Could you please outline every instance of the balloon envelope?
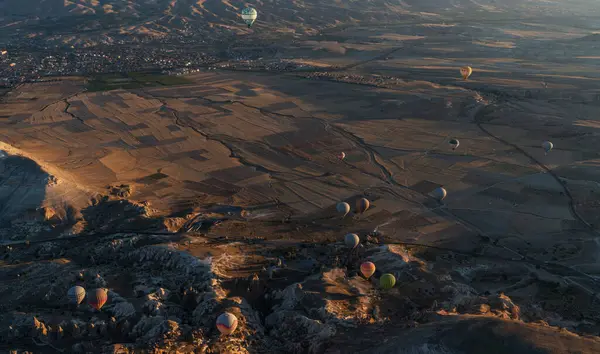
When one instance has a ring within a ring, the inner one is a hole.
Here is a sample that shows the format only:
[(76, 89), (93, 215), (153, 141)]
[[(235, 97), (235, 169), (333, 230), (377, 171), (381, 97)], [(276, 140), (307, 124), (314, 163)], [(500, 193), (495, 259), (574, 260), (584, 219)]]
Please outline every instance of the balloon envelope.
[(447, 195), (447, 191), (442, 187), (437, 187), (432, 193), (433, 197), (439, 200), (440, 201), (444, 199)]
[(553, 148), (553, 143), (549, 142), (550, 141), (546, 141), (542, 143), (542, 147), (546, 153), (552, 150)]
[(456, 138), (455, 140), (454, 138), (449, 140), (449, 144), (452, 146), (453, 150), (457, 148), (460, 144), (460, 143)]
[(78, 305), (82, 302), (85, 297), (86, 292), (84, 288), (80, 286), (74, 286), (68, 290), (67, 296), (70, 302), (75, 304)]
[(390, 289), (394, 287), (396, 282), (396, 281), (395, 277), (391, 274), (387, 273), (381, 276), (379, 280), (380, 287), (384, 289)]
[(88, 301), (89, 305), (98, 310), (100, 310), (106, 302), (108, 298), (107, 294), (107, 290), (102, 288), (99, 288), (92, 292), (88, 298)]
[(376, 269), (376, 267), (374, 263), (368, 261), (363, 263), (362, 263), (360, 267), (360, 270), (364, 277), (368, 279), (369, 278), (375, 273)]
[(341, 152), (336, 156), (341, 160), (343, 160), (346, 156), (347, 155), (343, 152)]
[(336, 205), (336, 209), (337, 211), (345, 216), (350, 212), (350, 206), (348, 203), (344, 202), (341, 202)]
[(369, 207), (370, 205), (369, 201), (365, 198), (360, 198), (362, 199), (357, 200), (356, 204), (356, 208), (357, 212), (361, 214), (365, 212)]
[(460, 68), (460, 72), (464, 80), (468, 79), (468, 78), (472, 73), (472, 68), (469, 66), (465, 66)]
[(257, 17), (257, 11), (253, 8), (249, 7), (242, 10), (241, 16), (244, 21), (248, 26), (250, 28), (255, 21)]
[(346, 246), (350, 248), (354, 248), (357, 247), (360, 242), (360, 239), (358, 235), (352, 233), (348, 233), (350, 234), (345, 235), (345, 242)]
[(236, 316), (230, 313), (226, 312), (218, 317), (216, 322), (217, 328), (222, 334), (229, 335), (234, 332), (237, 327), (238, 323)]

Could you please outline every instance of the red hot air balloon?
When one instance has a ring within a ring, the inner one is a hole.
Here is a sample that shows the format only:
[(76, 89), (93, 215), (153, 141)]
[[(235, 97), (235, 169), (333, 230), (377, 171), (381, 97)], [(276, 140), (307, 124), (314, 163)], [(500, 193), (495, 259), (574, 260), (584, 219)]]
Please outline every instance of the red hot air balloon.
[(100, 310), (106, 302), (108, 298), (107, 291), (108, 290), (101, 288), (99, 288), (92, 292), (88, 298), (88, 301), (89, 305), (97, 310)]
[(374, 263), (368, 261), (363, 263), (362, 263), (360, 267), (360, 270), (364, 277), (368, 279), (369, 278), (375, 273), (376, 269), (376, 267)]

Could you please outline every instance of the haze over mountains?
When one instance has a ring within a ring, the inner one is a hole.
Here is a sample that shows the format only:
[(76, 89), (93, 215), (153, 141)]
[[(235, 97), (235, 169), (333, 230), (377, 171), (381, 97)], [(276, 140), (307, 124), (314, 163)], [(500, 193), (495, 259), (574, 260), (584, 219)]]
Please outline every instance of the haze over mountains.
[(0, 3), (0, 41), (17, 40), (24, 38), (46, 39), (49, 45), (78, 44), (89, 46), (102, 43), (113, 44), (118, 41), (163, 39), (174, 36), (193, 36), (199, 33), (236, 34), (247, 32), (240, 25), (239, 13), (244, 6), (255, 6), (259, 12), (256, 35), (290, 34), (314, 34), (316, 30), (344, 23), (386, 23), (408, 18), (418, 18), (449, 21), (477, 18), (523, 18), (539, 16), (571, 16), (570, 21), (587, 21), (580, 16), (592, 16), (599, 11), (595, 2), (587, 0), (557, 1), (527, 1), (513, 0), (507, 1), (485, 0), (408, 0), (400, 1), (378, 0), (369, 1), (339, 0), (269, 0), (252, 2), (217, 0), (144, 0), (140, 1), (118, 0), (99, 1), (95, 0), (7, 0)]

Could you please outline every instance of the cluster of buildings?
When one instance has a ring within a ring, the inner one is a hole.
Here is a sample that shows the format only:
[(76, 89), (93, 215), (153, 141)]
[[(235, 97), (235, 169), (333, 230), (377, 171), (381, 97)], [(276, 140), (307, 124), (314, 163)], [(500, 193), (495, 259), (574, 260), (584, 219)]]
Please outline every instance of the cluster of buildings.
[(241, 45), (237, 43), (224, 50), (208, 54), (206, 50), (195, 50), (193, 46), (179, 46), (171, 48), (167, 45), (156, 46), (138, 45), (111, 45), (69, 50), (38, 50), (34, 51), (18, 48), (8, 48), (0, 56), (0, 86), (10, 87), (23, 82), (34, 81), (42, 77), (54, 76), (87, 75), (121, 72), (133, 72), (147, 70), (161, 70), (165, 74), (180, 75), (198, 71), (198, 68), (264, 71), (289, 71), (312, 67), (312, 66), (278, 58), (278, 51), (275, 46), (252, 44)]
[(0, 86), (13, 86), (18, 83), (35, 80), (41, 77), (48, 76), (89, 75), (95, 74), (118, 72), (129, 72), (161, 69), (165, 70), (177, 68), (206, 66), (221, 60), (213, 55), (182, 49), (167, 49), (154, 47), (108, 46), (104, 48), (99, 48), (64, 51), (35, 52), (6, 49), (6, 54), (0, 56)]
[(391, 76), (377, 75), (368, 75), (350, 74), (343, 72), (336, 72), (336, 68), (329, 68), (330, 71), (310, 72), (312, 73), (306, 75), (307, 78), (316, 79), (338, 81), (367, 85), (380, 86), (396, 85), (402, 82), (400, 78)]

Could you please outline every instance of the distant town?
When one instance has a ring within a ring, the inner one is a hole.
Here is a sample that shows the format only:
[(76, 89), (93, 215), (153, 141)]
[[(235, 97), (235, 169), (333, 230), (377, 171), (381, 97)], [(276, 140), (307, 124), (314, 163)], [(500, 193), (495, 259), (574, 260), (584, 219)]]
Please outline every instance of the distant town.
[(120, 73), (146, 71), (154, 71), (169, 75), (180, 75), (195, 71), (201, 68), (223, 68), (234, 69), (238, 68), (273, 71), (278, 71), (295, 69), (301, 66), (284, 59), (277, 59), (278, 48), (271, 46), (262, 46), (254, 43), (250, 45), (245, 45), (239, 49), (234, 44), (221, 51), (195, 50), (191, 47), (165, 48), (165, 46), (139, 46), (128, 45), (100, 46), (89, 48), (62, 50), (11, 48), (0, 49), (0, 86), (12, 87), (20, 83), (35, 81), (45, 77), (58, 76), (89, 76), (108, 73)]

